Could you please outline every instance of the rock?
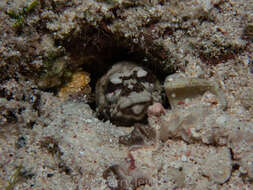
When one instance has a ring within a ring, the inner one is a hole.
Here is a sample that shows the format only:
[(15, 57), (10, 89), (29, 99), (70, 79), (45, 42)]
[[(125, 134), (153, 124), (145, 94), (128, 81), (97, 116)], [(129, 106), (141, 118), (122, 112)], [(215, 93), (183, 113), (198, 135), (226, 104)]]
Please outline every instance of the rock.
[(58, 94), (58, 95), (62, 100), (66, 100), (68, 97), (79, 96), (85, 97), (86, 96), (90, 95), (91, 91), (91, 87), (89, 86), (90, 78), (90, 74), (85, 72), (75, 72), (77, 73), (73, 73), (71, 81), (61, 88)]
[(154, 104), (148, 107), (148, 111), (147, 112), (148, 116), (152, 116), (153, 115), (159, 117), (164, 114), (165, 114), (165, 110), (163, 106), (161, 105), (163, 104), (158, 103), (154, 103)]
[(222, 91), (219, 87), (218, 84), (212, 81), (208, 81), (204, 79), (183, 77), (178, 74), (172, 74), (174, 75), (170, 75), (165, 79), (164, 86), (169, 102), (171, 105), (172, 109), (176, 109), (177, 108), (181, 106), (179, 105), (185, 105), (187, 100), (193, 99), (197, 97), (202, 96), (205, 92), (209, 91), (215, 95), (216, 95), (217, 99), (218, 99), (219, 107), (223, 109), (226, 109), (227, 104)]
[(201, 168), (204, 174), (205, 175), (209, 177), (212, 181), (219, 184), (223, 184), (224, 183), (230, 178), (232, 169), (231, 155), (229, 149), (225, 147), (222, 147), (217, 149), (217, 152), (211, 152), (207, 157), (205, 162)]

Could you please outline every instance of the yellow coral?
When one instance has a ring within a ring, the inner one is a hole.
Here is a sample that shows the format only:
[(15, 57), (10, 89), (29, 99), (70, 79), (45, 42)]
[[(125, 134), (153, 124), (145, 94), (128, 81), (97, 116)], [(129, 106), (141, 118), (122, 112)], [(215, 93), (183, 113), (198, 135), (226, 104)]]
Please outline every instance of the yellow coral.
[(66, 100), (69, 96), (74, 96), (82, 94), (86, 95), (90, 93), (91, 91), (91, 87), (89, 86), (90, 78), (90, 74), (86, 72), (75, 72), (77, 73), (73, 73), (71, 81), (65, 85), (65, 86), (61, 88), (58, 94), (58, 95), (62, 100)]

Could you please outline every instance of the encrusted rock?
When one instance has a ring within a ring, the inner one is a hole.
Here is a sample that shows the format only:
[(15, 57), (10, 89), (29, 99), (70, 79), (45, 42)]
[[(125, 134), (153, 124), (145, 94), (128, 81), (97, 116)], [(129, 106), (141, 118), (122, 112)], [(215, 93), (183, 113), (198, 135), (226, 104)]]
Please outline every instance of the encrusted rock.
[[(203, 142), (208, 144), (212, 144), (217, 143), (213, 136), (213, 132), (209, 132), (209, 123), (206, 124), (206, 118), (213, 113), (213, 109), (206, 106), (191, 106), (184, 109), (179, 109), (175, 111), (169, 111), (163, 116), (158, 119), (154, 118), (150, 117), (149, 120), (150, 125), (159, 125), (159, 135), (161, 140), (165, 141), (169, 138), (181, 138), (185, 141), (189, 143), (194, 142), (201, 140)], [(153, 120), (155, 119), (155, 123)]]
[(64, 100), (71, 96), (77, 96), (82, 94), (82, 96), (89, 95), (91, 92), (91, 87), (89, 86), (90, 78), (90, 74), (85, 72), (77, 72), (72, 75), (72, 80), (63, 87), (60, 90), (58, 94), (59, 97), (63, 100)]
[(37, 84), (41, 89), (46, 89), (58, 87), (63, 84), (64, 78), (67, 79), (64, 77), (65, 71), (66, 73), (67, 57), (60, 57), (55, 60), (46, 62), (44, 64), (45, 66), (44, 71), (46, 71), (42, 73), (40, 78), (38, 79)]
[[(166, 93), (172, 108), (174, 109), (186, 103), (186, 99), (192, 99), (202, 95), (206, 92), (209, 91), (215, 95), (217, 95), (216, 96), (218, 100), (217, 104), (219, 104), (220, 108), (225, 109), (226, 109), (226, 101), (223, 94), (222, 90), (219, 87), (217, 83), (203, 79), (195, 78), (191, 78), (183, 77), (178, 74), (173, 74), (175, 75), (170, 75), (165, 79), (164, 86)], [(216, 102), (213, 103), (216, 104)]]
[[(204, 105), (192, 105), (183, 109), (179, 109), (167, 111), (165, 114), (156, 114), (157, 111), (148, 113), (148, 126), (143, 125), (137, 126), (135, 128), (130, 135), (120, 137), (119, 143), (132, 146), (135, 145), (158, 145), (160, 140), (164, 142), (170, 139), (181, 139), (188, 143), (199, 143), (222, 147), (226, 147), (226, 151), (222, 149), (218, 151), (217, 155), (213, 153), (215, 158), (210, 157), (207, 161), (209, 163), (211, 159), (215, 160), (217, 157), (227, 163), (225, 173), (214, 173), (207, 174), (212, 176), (212, 180), (219, 184), (224, 182), (229, 178), (232, 165), (230, 152), (225, 152), (230, 148), (233, 154), (233, 159), (237, 160), (242, 174), (246, 175), (249, 180), (253, 180), (253, 156), (252, 152), (253, 144), (253, 125), (250, 123), (242, 123), (231, 115), (225, 113), (216, 107), (211, 107)], [(154, 107), (162, 107), (154, 104), (147, 109), (152, 111)], [(225, 158), (222, 157), (228, 155), (230, 155)]]
[(146, 116), (147, 108), (155, 102), (161, 102), (161, 94), (160, 96), (161, 88), (159, 82), (153, 74), (147, 69), (134, 64), (130, 62), (123, 61), (116, 64), (97, 82), (96, 89), (96, 100), (98, 107), (98, 111), (105, 117), (111, 120), (115, 124), (127, 126), (131, 125), (136, 122), (140, 122), (144, 120)]
[(219, 184), (223, 184), (224, 183), (230, 178), (232, 170), (232, 165), (231, 156), (230, 152), (228, 148), (224, 147), (225, 148), (218, 148), (217, 152), (213, 152), (209, 153), (208, 157), (207, 157), (205, 162), (201, 168), (205, 176), (207, 176), (214, 182)]

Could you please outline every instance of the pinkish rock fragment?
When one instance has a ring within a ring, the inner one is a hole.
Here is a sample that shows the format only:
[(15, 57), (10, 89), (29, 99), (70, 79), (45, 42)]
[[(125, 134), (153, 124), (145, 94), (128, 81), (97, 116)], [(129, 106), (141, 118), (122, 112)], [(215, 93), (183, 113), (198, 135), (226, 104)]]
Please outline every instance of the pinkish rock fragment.
[(154, 104), (148, 107), (147, 113), (149, 117), (153, 116), (160, 117), (160, 116), (165, 114), (165, 110), (162, 104), (158, 103), (154, 103)]

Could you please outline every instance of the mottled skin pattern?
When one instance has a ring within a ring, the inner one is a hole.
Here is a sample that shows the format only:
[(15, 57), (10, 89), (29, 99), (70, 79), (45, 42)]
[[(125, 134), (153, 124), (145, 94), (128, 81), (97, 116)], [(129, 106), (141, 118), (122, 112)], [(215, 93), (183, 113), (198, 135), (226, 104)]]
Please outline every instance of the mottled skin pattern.
[(144, 121), (147, 115), (147, 108), (155, 102), (161, 102), (161, 87), (159, 82), (153, 74), (147, 69), (126, 61), (123, 61), (116, 64), (103, 76), (99, 80), (96, 85), (96, 101), (98, 108), (98, 112), (115, 124), (123, 126), (130, 126), (135, 123)]

